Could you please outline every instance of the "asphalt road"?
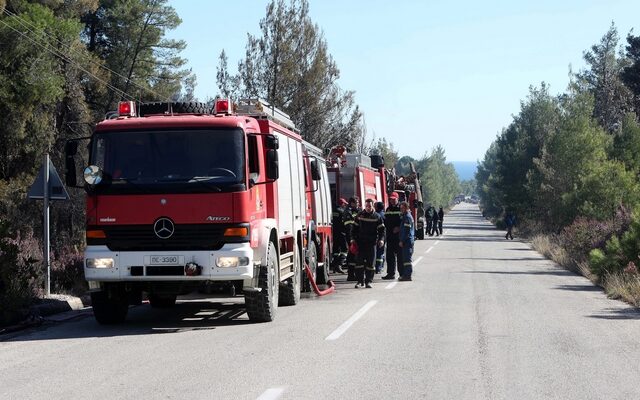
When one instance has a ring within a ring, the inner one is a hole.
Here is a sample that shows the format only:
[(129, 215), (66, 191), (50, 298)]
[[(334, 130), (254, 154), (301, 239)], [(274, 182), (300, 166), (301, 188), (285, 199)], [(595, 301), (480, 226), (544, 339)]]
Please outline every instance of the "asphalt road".
[(279, 309), (276, 321), (265, 324), (250, 324), (243, 309), (243, 298), (182, 301), (172, 310), (153, 310), (147, 305), (131, 308), (126, 325), (101, 327), (90, 317), (45, 326), (0, 342), (0, 399), (325, 399), (640, 399), (640, 313), (620, 302), (609, 299), (586, 279), (558, 268), (520, 241), (509, 241), (481, 217), (476, 206), (461, 204), (445, 217), (445, 236), (416, 242), (414, 282), (391, 283), (377, 279), (373, 289), (354, 289), (351, 284), (339, 279), (337, 292), (324, 298), (304, 298), (298, 306)]

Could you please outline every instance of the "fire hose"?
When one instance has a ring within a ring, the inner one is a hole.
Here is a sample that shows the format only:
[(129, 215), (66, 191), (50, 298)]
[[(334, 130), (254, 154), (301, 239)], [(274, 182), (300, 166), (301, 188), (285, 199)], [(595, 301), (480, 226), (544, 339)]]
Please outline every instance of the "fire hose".
[(328, 288), (324, 290), (320, 290), (317, 285), (315, 281), (315, 279), (311, 270), (308, 264), (308, 263), (305, 262), (305, 271), (315, 293), (319, 296), (323, 296), (331, 293), (335, 291), (335, 284), (330, 280), (327, 282)]

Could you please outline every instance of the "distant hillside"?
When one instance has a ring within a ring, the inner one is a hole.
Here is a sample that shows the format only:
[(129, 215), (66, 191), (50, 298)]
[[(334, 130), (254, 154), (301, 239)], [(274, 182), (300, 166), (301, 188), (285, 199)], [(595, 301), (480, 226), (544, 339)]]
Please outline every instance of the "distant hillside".
[(472, 162), (468, 161), (452, 161), (451, 163), (453, 164), (456, 171), (461, 181), (462, 180), (468, 180), (473, 179), (476, 171), (477, 166), (477, 162), (473, 161)]

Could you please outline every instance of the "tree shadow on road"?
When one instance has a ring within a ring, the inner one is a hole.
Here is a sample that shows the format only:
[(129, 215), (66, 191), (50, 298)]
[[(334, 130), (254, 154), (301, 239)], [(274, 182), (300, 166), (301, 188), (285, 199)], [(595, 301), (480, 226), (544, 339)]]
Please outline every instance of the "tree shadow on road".
[(510, 275), (543, 275), (566, 276), (577, 276), (576, 274), (570, 271), (557, 269), (559, 270), (538, 270), (516, 271), (484, 271), (480, 270), (468, 271), (462, 271), (462, 273), (479, 274), (487, 274)]
[(640, 320), (640, 310), (632, 307), (621, 309), (610, 309), (604, 310), (603, 314), (594, 314), (587, 316), (590, 318), (610, 320)]
[(549, 260), (543, 257), (528, 257), (506, 258), (493, 258), (473, 257), (461, 257), (457, 258), (442, 258), (449, 260), (472, 260), (495, 261), (547, 261)]
[(553, 288), (559, 290), (576, 291), (600, 292), (603, 292), (603, 289), (598, 286), (588, 283), (590, 284), (580, 285), (560, 285)]

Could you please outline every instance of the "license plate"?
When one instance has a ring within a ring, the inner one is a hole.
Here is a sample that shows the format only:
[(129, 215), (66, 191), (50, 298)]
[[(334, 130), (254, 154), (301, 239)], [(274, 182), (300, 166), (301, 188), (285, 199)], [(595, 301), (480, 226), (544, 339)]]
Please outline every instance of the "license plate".
[(150, 256), (150, 260), (149, 264), (152, 265), (178, 265), (179, 263), (179, 257), (177, 256)]

